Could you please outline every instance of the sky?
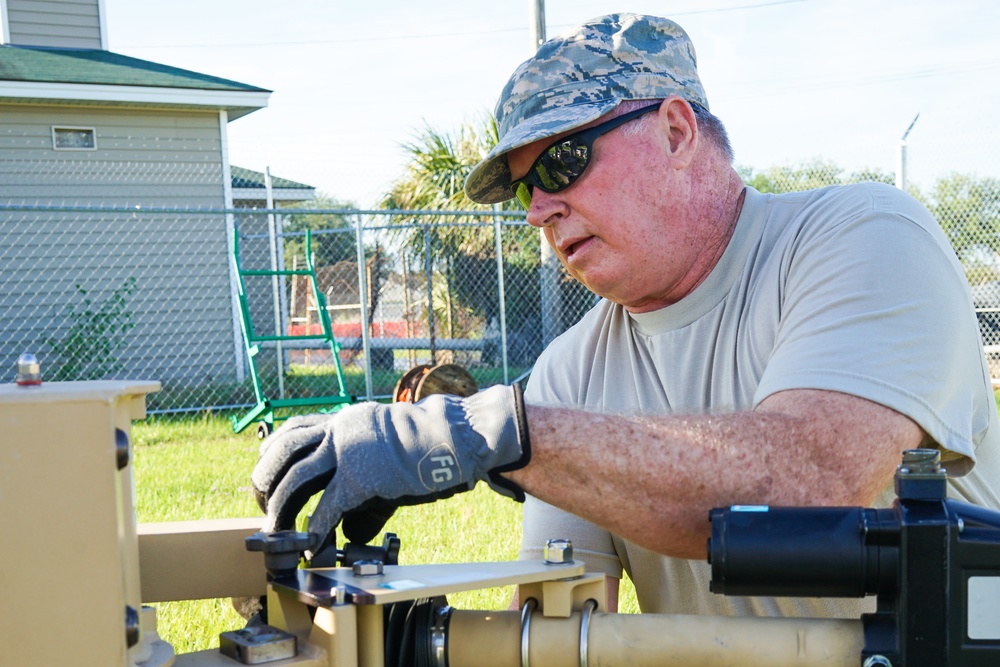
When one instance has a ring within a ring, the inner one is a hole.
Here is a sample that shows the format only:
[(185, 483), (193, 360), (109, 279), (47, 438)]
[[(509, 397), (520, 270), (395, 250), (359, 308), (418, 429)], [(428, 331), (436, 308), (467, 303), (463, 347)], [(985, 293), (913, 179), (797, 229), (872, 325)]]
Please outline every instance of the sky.
[[(234, 80), (272, 90), (267, 107), (228, 124), (230, 163), (309, 184), (339, 201), (370, 208), (405, 171), (406, 146), (428, 128), (453, 135), (463, 123), (478, 123), (490, 113), (511, 71), (532, 53), (529, 23), (532, 0), (367, 0), (104, 0), (110, 51)], [(762, 169), (824, 159), (850, 172), (869, 167), (894, 173), (901, 137), (919, 113), (907, 139), (909, 181), (926, 188), (951, 171), (1000, 178), (1000, 38), (1000, 1), (981, 0), (545, 0), (546, 34), (551, 37), (587, 19), (613, 12), (647, 13), (673, 18), (691, 35), (711, 109), (727, 125), (739, 165)]]

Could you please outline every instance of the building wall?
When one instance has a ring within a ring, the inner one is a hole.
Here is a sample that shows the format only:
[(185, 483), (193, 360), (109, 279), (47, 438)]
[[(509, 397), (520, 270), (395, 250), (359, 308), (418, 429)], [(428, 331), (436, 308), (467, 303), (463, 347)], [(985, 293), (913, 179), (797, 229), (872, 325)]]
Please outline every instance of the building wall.
[(36, 46), (97, 49), (102, 49), (100, 6), (99, 0), (6, 0), (6, 17), (9, 33), (9, 44), (24, 46)]
[[(223, 201), (221, 143), (218, 112), (157, 111), (90, 107), (15, 105), (0, 105), (0, 201), (23, 203), (47, 202), (57, 195), (59, 200), (88, 205), (203, 206), (220, 207)], [(56, 150), (53, 146), (54, 127), (94, 129), (95, 150)]]
[[(0, 217), (0, 366), (11, 369), (18, 354), (32, 349), (50, 370), (67, 361), (59, 356), (70, 344), (47, 344), (65, 337), (88, 309), (94, 310), (134, 281), (135, 289), (127, 297), (127, 310), (134, 326), (126, 335), (127, 345), (114, 351), (122, 376), (167, 381), (230, 381), (235, 375), (228, 243), (225, 214), (204, 212), (225, 208), (219, 113), (0, 105), (0, 204), (9, 208)], [(96, 150), (55, 151), (52, 145), (52, 125), (95, 128)]]

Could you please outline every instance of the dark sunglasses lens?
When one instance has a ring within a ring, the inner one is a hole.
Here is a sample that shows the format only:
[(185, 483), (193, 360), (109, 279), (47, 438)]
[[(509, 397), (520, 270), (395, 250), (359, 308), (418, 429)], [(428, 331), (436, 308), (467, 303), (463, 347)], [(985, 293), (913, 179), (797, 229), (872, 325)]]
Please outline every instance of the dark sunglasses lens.
[(523, 182), (517, 182), (511, 187), (516, 198), (523, 207), (526, 210), (530, 209), (532, 196), (531, 186), (528, 185)]
[(549, 147), (540, 157), (536, 163), (534, 171), (536, 183), (544, 190), (548, 192), (557, 192), (567, 187), (577, 180), (588, 165), (590, 148), (588, 144), (577, 137), (570, 137), (565, 140)]
[(531, 185), (521, 181), (512, 184), (511, 188), (514, 195), (525, 209), (530, 209), (532, 194), (532, 186), (536, 185), (546, 192), (554, 193), (569, 187), (581, 176), (589, 163), (590, 145), (583, 139), (573, 136), (550, 146), (539, 156), (526, 180), (531, 181)]

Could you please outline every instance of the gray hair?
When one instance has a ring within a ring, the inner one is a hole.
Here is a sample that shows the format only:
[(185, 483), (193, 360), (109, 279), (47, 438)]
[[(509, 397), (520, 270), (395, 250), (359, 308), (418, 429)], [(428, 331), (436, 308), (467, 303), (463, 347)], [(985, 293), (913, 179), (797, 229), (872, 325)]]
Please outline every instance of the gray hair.
[[(694, 110), (698, 127), (703, 134), (727, 159), (731, 164), (734, 160), (734, 152), (726, 130), (721, 120), (699, 104), (694, 102), (689, 102)], [(615, 117), (622, 115), (630, 111), (650, 106), (655, 103), (662, 103), (663, 100), (627, 100), (618, 105), (610, 116)], [(626, 124), (621, 131), (627, 136), (638, 133), (644, 127), (644, 123), (649, 122), (651, 116), (642, 116), (635, 122)]]

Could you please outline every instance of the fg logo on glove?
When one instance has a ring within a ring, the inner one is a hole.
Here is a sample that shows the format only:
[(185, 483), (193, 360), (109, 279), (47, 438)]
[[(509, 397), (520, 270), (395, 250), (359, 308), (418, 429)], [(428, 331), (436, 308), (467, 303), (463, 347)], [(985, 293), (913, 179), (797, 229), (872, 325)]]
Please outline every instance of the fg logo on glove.
[(426, 489), (433, 491), (454, 486), (462, 481), (460, 472), (453, 449), (445, 443), (441, 443), (424, 455), (419, 464), (419, 471), (420, 481)]

